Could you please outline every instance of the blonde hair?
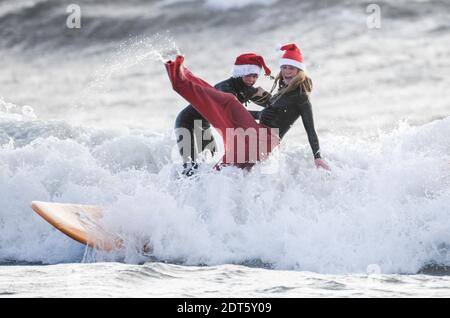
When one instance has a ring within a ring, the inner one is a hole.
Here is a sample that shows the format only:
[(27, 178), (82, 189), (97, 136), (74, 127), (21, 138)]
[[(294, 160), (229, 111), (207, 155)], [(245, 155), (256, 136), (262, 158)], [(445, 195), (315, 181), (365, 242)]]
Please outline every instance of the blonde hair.
[(274, 83), (270, 92), (271, 94), (278, 85), (280, 88), (279, 94), (281, 96), (298, 88), (302, 92), (307, 95), (311, 93), (313, 85), (311, 78), (307, 76), (303, 70), (299, 70), (298, 74), (293, 78), (287, 86), (282, 85), (281, 78), (282, 80), (281, 71), (280, 71), (274, 80)]

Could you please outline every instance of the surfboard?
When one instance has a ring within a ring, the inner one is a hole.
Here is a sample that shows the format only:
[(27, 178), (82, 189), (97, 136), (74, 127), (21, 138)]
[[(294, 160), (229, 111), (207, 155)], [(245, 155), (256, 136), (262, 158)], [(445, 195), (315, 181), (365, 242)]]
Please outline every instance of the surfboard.
[(40, 216), (54, 227), (73, 239), (81, 243), (101, 250), (108, 251), (123, 248), (123, 242), (118, 235), (106, 230), (101, 224), (101, 220), (103, 216), (104, 209), (100, 206), (47, 202), (33, 201), (31, 204), (32, 209)]

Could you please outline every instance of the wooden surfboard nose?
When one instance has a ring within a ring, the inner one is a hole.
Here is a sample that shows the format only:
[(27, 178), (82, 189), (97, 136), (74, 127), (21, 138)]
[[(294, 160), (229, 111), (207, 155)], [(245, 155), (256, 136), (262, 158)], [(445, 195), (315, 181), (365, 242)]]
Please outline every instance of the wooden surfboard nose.
[(123, 241), (118, 235), (104, 228), (101, 221), (104, 209), (100, 206), (49, 202), (33, 201), (30, 206), (36, 213), (53, 226), (60, 231), (75, 240), (81, 243), (100, 250), (109, 251), (115, 250), (123, 248)]

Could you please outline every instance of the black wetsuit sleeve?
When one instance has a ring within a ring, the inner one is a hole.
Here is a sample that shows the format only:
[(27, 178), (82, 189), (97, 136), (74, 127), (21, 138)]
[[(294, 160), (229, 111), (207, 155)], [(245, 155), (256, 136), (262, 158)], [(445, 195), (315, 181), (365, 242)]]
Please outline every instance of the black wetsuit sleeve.
[(249, 110), (249, 112), (255, 120), (260, 120), (260, 117), (261, 111)]
[(301, 115), (303, 124), (305, 129), (307, 133), (308, 139), (315, 159), (321, 158), (319, 142), (315, 129), (312, 110), (312, 106), (308, 97), (301, 106)]
[(226, 93), (230, 93), (236, 96), (237, 94), (235, 90), (229, 82), (230, 81), (223, 81), (223, 82), (216, 84), (214, 87), (219, 90)]

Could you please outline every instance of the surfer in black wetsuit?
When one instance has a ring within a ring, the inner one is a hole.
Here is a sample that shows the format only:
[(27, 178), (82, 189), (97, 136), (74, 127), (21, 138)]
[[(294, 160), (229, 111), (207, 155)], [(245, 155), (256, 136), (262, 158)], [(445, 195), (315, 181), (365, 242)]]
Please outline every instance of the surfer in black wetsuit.
[(285, 52), (280, 61), (280, 72), (276, 78), (272, 91), (278, 85), (278, 92), (269, 99), (264, 108), (260, 113), (260, 124), (279, 129), (279, 137), (283, 138), (294, 122), (301, 116), (303, 124), (307, 133), (309, 142), (314, 156), (316, 167), (330, 170), (329, 166), (321, 157), (318, 137), (315, 130), (311, 104), (308, 96), (312, 89), (312, 80), (304, 74), (305, 67), (303, 57), (299, 48), (294, 44), (289, 44), (280, 48)]
[[(210, 123), (191, 105), (187, 105), (178, 115), (175, 122), (175, 131), (179, 152), (183, 159), (183, 170), (182, 174), (189, 176), (193, 174), (198, 166), (197, 158), (200, 153), (205, 150), (209, 150), (213, 154), (218, 149), (211, 131)], [(266, 65), (262, 56), (251, 53), (239, 55), (234, 64), (232, 72), (232, 77), (213, 86), (220, 91), (233, 94), (240, 102), (246, 106), (249, 101), (261, 106), (265, 105), (270, 95), (260, 88), (253, 87), (263, 67), (266, 75), (270, 75), (270, 70)], [(260, 117), (260, 111), (249, 111), (255, 119)]]

